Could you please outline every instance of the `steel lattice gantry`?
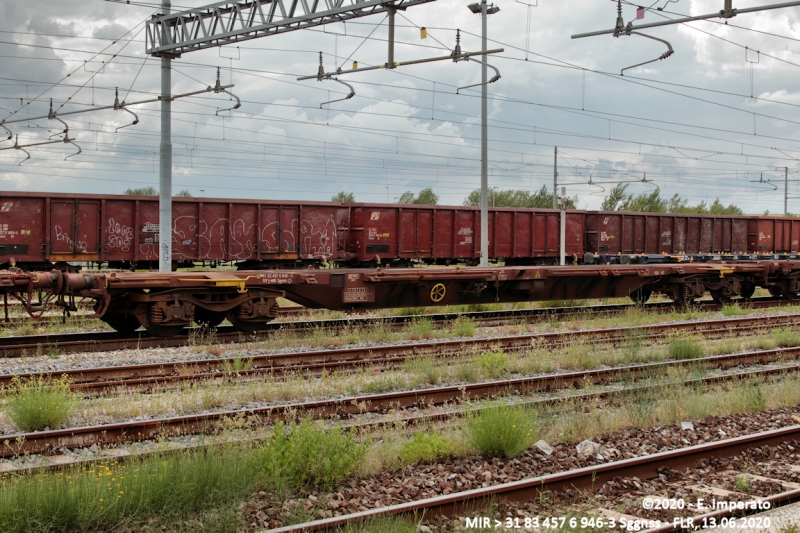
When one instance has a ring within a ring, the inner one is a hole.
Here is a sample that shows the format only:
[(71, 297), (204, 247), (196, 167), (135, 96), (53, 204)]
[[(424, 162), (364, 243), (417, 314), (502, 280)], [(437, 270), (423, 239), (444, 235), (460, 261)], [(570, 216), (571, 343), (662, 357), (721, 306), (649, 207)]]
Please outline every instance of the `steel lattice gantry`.
[(247, 40), (366, 16), (426, 3), (435, 0), (397, 0), (390, 2), (383, 0), (241, 0), (237, 1), (224, 1), (199, 8), (163, 15), (156, 15), (146, 23), (146, 45), (147, 53), (154, 56), (167, 55), (175, 57), (183, 53)]

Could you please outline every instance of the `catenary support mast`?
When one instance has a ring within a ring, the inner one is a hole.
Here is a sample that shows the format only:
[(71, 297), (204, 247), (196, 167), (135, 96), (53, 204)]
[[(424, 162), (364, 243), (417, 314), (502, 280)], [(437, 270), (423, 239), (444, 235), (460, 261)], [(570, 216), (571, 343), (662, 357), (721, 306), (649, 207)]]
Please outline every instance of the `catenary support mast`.
[[(482, 69), (481, 76), (481, 170), (481, 241), (480, 266), (488, 266), (488, 249), (489, 245), (488, 224), (488, 132), (487, 115), (488, 111), (487, 88), (487, 57), (483, 54), (481, 65)], [(482, 51), (487, 51), (487, 0), (481, 0), (482, 36)]]
[[(168, 272), (172, 271), (172, 154), (171, 131), (171, 57), (164, 53), (161, 57), (161, 128), (159, 192), (159, 272)], [(162, 0), (162, 15), (169, 15), (171, 7), (170, 0)], [(166, 41), (166, 35), (161, 37)], [(161, 29), (166, 32), (166, 28)]]

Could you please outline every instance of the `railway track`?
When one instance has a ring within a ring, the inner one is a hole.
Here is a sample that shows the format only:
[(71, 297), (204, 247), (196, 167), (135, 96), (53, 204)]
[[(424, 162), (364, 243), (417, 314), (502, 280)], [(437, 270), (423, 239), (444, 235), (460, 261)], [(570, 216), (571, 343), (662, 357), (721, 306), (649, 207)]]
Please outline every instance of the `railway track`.
[[(800, 322), (800, 313), (660, 324), (640, 326), (512, 335), (487, 338), (471, 338), (340, 349), (330, 349), (289, 353), (254, 355), (245, 359), (248, 369), (231, 370), (232, 358), (206, 359), (121, 366), (71, 369), (58, 373), (68, 377), (74, 390), (98, 392), (118, 387), (155, 388), (171, 383), (218, 378), (232, 375), (249, 376), (268, 373), (274, 376), (300, 373), (309, 374), (353, 370), (367, 365), (385, 367), (401, 365), (410, 358), (425, 356), (443, 357), (471, 351), (494, 349), (513, 351), (536, 346), (559, 346), (574, 342), (589, 341), (596, 344), (619, 344), (634, 338), (638, 340), (653, 340), (677, 333), (690, 333), (712, 338), (751, 334), (776, 328), (797, 326)], [(13, 377), (29, 378), (49, 374), (44, 372), (0, 376), (0, 388), (8, 385)], [(720, 358), (716, 364), (727, 366)], [(790, 350), (773, 354), (794, 353)], [(741, 357), (730, 361), (745, 361)], [(760, 355), (768, 359), (773, 355)], [(728, 366), (742, 363), (735, 362)]]
[[(626, 459), (465, 491), (390, 506), (273, 529), (271, 533), (292, 533), (336, 528), (382, 516), (395, 515), (423, 516), (427, 523), (442, 517), (472, 517), (490, 501), (514, 502), (513, 509), (559, 491), (581, 492), (585, 494), (602, 493), (613, 486), (628, 486), (639, 501), (670, 500), (662, 495), (680, 484), (675, 481), (680, 478), (692, 478), (692, 473), (707, 474), (710, 465), (738, 464), (731, 459), (749, 451), (775, 447), (778, 454), (791, 455), (792, 443), (800, 442), (800, 424), (788, 427), (632, 458)], [(636, 515), (625, 514), (612, 507), (619, 499), (610, 499), (609, 505), (603, 505), (596, 513), (604, 522), (603, 526), (582, 526), (588, 530), (603, 530), (613, 519), (616, 525), (609, 530), (619, 530), (620, 524), (640, 522), (644, 527), (623, 530), (642, 530), (646, 528), (649, 533), (665, 533), (695, 526), (707, 527), (722, 524), (735, 513), (728, 510), (703, 511), (703, 504), (682, 500), (689, 505), (674, 515), (680, 519), (659, 523), (665, 516), (655, 511), (645, 511), (643, 503)], [(743, 472), (741, 462), (726, 474), (740, 474), (748, 479), (783, 487), (779, 491), (760, 499), (776, 506), (800, 500), (800, 490), (797, 483)], [(707, 496), (706, 502), (711, 502), (712, 498), (753, 501), (755, 497), (711, 485), (694, 485), (689, 488)], [(537, 518), (541, 521), (566, 515), (560, 525), (571, 524), (568, 513), (549, 512)], [(754, 461), (748, 465), (748, 470), (769, 470), (770, 460)], [(761, 531), (763, 526), (746, 527), (746, 522), (739, 520), (740, 531)], [(488, 523), (490, 529), (504, 526), (505, 520), (496, 525), (491, 517)], [(519, 514), (513, 514), (511, 528), (515, 526), (514, 518), (519, 519)], [(540, 524), (544, 529), (560, 527)], [(578, 525), (581, 520), (573, 515)], [(485, 526), (482, 519), (478, 526)], [(526, 524), (523, 516), (522, 527)]]
[[(315, 320), (268, 323), (266, 329), (256, 333), (243, 333), (230, 326), (217, 327), (213, 334), (213, 342), (221, 344), (263, 340), (276, 331), (340, 330), (379, 324), (401, 325), (424, 319), (439, 323), (445, 323), (461, 318), (467, 318), (485, 326), (497, 325), (517, 320), (530, 320), (584, 313), (595, 315), (616, 314), (635, 308), (634, 304), (614, 304), (597, 306), (542, 308), (459, 313), (378, 317), (353, 317), (341, 319)], [(207, 334), (201, 328), (187, 328), (183, 334), (168, 338), (156, 337), (145, 331), (137, 331), (132, 336), (114, 332), (99, 332), (33, 335), (0, 338), (0, 357), (10, 358), (36, 355), (53, 351), (59, 354), (71, 353), (186, 346)], [(779, 306), (794, 302), (772, 297), (763, 297), (740, 304), (747, 308), (755, 309)], [(657, 302), (644, 305), (644, 309), (656, 311), (670, 310), (674, 308), (673, 302)], [(721, 306), (712, 302), (699, 302), (694, 308), (705, 311), (719, 310)]]
[[(8, 320), (4, 320), (0, 317), (0, 324), (6, 327), (15, 327), (22, 324), (35, 323), (39, 324), (68, 323), (72, 321), (87, 319), (88, 313), (79, 312), (81, 313), (71, 313), (68, 318), (58, 314), (51, 314), (45, 315), (39, 318), (34, 318), (27, 315), (17, 316), (9, 316)], [(278, 315), (281, 317), (297, 317), (305, 315), (312, 316), (316, 310), (299, 306), (286, 306), (278, 309)], [(23, 309), (21, 305), (16, 305), (20, 310)]]
[[(348, 418), (369, 413), (383, 413), (416, 407), (423, 408), (444, 405), (467, 400), (516, 394), (527, 394), (567, 388), (582, 388), (589, 384), (602, 384), (643, 376), (648, 377), (671, 368), (678, 368), (703, 364), (708, 368), (728, 367), (797, 358), (800, 354), (800, 347), (716, 356), (705, 358), (645, 364), (619, 368), (594, 370), (449, 386), (294, 403), (257, 408), (236, 410), (81, 427), (27, 433), (3, 435), (0, 445), (0, 457), (11, 457), (26, 454), (52, 453), (64, 448), (68, 449), (98, 445), (151, 440), (160, 437), (206, 433), (214, 430), (222, 421), (235, 417), (246, 417), (262, 425), (293, 417), (332, 418)], [(727, 374), (686, 381), (685, 384), (714, 384), (747, 378), (775, 376), (800, 370), (796, 365)], [(568, 399), (603, 398), (626, 391), (607, 390), (575, 396), (550, 398), (544, 402), (556, 403)], [(453, 415), (440, 413), (415, 417), (415, 421), (442, 419)], [(372, 425), (383, 425), (382, 420)]]

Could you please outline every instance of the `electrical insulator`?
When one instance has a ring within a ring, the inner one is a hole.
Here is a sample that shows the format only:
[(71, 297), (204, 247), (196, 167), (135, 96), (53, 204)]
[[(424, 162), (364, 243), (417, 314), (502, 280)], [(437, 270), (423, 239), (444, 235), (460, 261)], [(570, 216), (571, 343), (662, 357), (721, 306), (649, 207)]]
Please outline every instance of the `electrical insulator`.
[(24, 104), (23, 98), (20, 98), (20, 106), (23, 106)]
[(422, 27), (420, 30), (420, 38), (422, 39), (426, 39), (427, 37), (427, 31), (425, 27)]
[(352, 68), (354, 70), (358, 69), (358, 63), (357, 61), (353, 61)]

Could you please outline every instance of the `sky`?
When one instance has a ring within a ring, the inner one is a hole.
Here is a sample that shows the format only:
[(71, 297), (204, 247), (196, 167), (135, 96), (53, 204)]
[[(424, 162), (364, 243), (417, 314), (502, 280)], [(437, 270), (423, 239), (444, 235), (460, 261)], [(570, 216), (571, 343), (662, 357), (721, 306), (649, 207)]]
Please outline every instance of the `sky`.
[[(502, 78), (489, 86), (489, 185), (500, 190), (553, 188), (554, 147), (560, 182), (581, 209), (597, 209), (613, 186), (626, 182), (631, 193), (660, 191), (663, 197), (678, 194), (692, 203), (720, 201), (738, 205), (747, 213), (783, 213), (784, 169), (788, 167), (789, 212), (800, 212), (800, 58), (799, 7), (743, 14), (729, 20), (717, 19), (643, 30), (646, 34), (668, 41), (676, 53), (667, 59), (623, 71), (627, 67), (655, 59), (668, 49), (663, 43), (635, 35), (572, 39), (570, 35), (615, 27), (617, 3), (609, 0), (498, 0), (499, 12), (488, 17), (488, 48), (505, 48), (488, 58)], [(387, 60), (387, 20), (382, 14), (185, 54), (173, 61), (172, 94), (197, 91), (215, 83), (217, 72), (243, 104), (236, 111), (229, 95), (208, 93), (173, 102), (173, 191), (188, 190), (193, 196), (327, 201), (339, 191), (352, 192), (358, 202), (395, 202), (403, 192), (431, 187), (444, 204), (460, 204), (480, 183), (480, 87), (456, 90), (480, 81), (480, 62), (450, 60), (339, 76), (357, 93), (352, 99), (324, 104), (345, 97), (349, 89), (334, 81), (296, 80), (317, 73), (321, 51), (325, 70), (382, 64)], [(160, 60), (145, 55), (144, 22), (159, 11), (160, 2), (85, 0), (0, 2), (0, 118), (10, 132), (0, 131), (0, 190), (105, 194), (121, 194), (127, 189), (159, 185), (160, 103), (130, 106), (140, 123), (124, 111), (104, 110), (61, 116), (77, 146), (62, 142), (64, 125), (55, 119), (21, 120), (48, 114), (51, 102), (56, 115), (114, 104), (115, 90), (126, 103), (152, 99), (160, 95)], [(454, 47), (459, 29), (463, 51), (480, 51), (481, 20), (467, 8), (468, 1), (437, 0), (397, 14), (395, 61), (447, 56)], [(648, 0), (643, 23), (720, 11), (724, 0)], [(178, 0), (172, 11), (208, 5), (208, 1)], [(772, 0), (733, 0), (736, 9), (768, 4)], [(637, 6), (623, 1), (623, 20), (635, 19)]]

